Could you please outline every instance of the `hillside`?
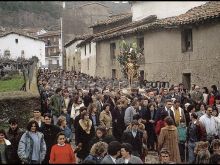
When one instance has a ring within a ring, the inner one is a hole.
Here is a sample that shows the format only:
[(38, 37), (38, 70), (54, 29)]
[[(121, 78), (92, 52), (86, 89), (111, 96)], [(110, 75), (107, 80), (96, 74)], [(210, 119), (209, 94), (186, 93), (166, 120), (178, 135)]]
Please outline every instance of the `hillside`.
[(60, 8), (61, 10), (59, 3), (52, 2), (48, 1), (1, 1), (0, 4), (0, 18), (1, 16), (0, 22), (0, 26), (8, 28), (6, 27), (13, 28), (11, 27), (22, 28), (27, 28), (45, 27), (49, 29), (55, 29), (59, 26), (56, 26), (59, 20), (60, 16)]

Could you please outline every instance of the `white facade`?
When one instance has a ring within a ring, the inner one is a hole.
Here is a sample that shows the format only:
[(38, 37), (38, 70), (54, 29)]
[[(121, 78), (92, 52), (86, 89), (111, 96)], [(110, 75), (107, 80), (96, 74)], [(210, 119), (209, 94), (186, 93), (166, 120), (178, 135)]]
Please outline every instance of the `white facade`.
[(28, 59), (34, 56), (38, 57), (39, 61), (39, 66), (45, 65), (45, 45), (44, 41), (41, 41), (37, 39), (31, 38), (27, 36), (20, 35), (15, 33), (8, 33), (10, 34), (0, 37), (0, 51), (3, 56), (6, 50), (9, 50), (10, 52), (10, 58), (12, 59), (16, 59), (19, 57), (23, 57), (27, 59)]
[[(96, 72), (96, 43), (91, 42), (91, 43), (87, 43), (86, 45), (82, 46), (80, 52), (81, 50), (81, 72), (87, 74), (91, 76), (95, 76)], [(91, 44), (91, 52), (89, 47), (89, 45)]]
[(131, 6), (132, 16), (132, 21), (137, 21), (142, 19), (151, 15), (156, 15), (158, 19), (160, 19), (175, 16), (182, 14), (183, 14), (193, 7), (196, 7), (204, 4), (209, 1), (138, 1), (136, 2), (132, 2), (132, 8)]
[(80, 43), (83, 40), (79, 40), (77, 41), (76, 41), (67, 47), (65, 48), (66, 52), (66, 69), (69, 71), (74, 70), (78, 72), (81, 71), (81, 58), (80, 53), (81, 53), (80, 49), (75, 46)]

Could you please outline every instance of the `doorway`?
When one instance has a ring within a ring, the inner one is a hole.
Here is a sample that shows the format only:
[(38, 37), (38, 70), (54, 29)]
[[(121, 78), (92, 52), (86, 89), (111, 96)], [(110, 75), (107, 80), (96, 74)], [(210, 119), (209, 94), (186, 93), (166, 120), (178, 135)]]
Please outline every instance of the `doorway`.
[(183, 73), (182, 78), (182, 82), (184, 86), (187, 90), (190, 90), (191, 88), (191, 73)]

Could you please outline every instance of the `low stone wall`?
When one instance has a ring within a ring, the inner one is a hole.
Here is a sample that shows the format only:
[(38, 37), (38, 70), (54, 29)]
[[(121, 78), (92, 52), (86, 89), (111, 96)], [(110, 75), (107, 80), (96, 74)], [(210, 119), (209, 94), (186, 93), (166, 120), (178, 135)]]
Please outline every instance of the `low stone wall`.
[(35, 94), (26, 92), (19, 91), (17, 92), (4, 92), (0, 93), (0, 114), (1, 112), (0, 119), (0, 128), (7, 128), (8, 126), (8, 121), (11, 117), (15, 117), (17, 118), (19, 122), (19, 126), (25, 129), (30, 117), (32, 117), (32, 110), (36, 108), (40, 108), (40, 98), (39, 94)]

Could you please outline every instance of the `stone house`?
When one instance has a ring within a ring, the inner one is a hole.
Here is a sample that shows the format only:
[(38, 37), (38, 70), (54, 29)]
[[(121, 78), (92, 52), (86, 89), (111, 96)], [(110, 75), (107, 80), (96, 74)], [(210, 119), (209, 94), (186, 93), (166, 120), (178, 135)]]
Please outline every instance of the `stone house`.
[(0, 56), (5, 57), (9, 57), (7, 58), (15, 60), (18, 58), (23, 58), (28, 59), (33, 57), (34, 56), (38, 57), (39, 61), (39, 67), (41, 67), (45, 65), (45, 45), (44, 41), (32, 36), (29, 36), (29, 35), (17, 32), (12, 31), (2, 34), (0, 37)]
[[(219, 45), (220, 39), (220, 2), (203, 2), (195, 4), (185, 2), (187, 7), (184, 8), (184, 10), (178, 11), (178, 6), (180, 10), (183, 4), (175, 4), (178, 2), (168, 2), (171, 4), (162, 4), (159, 9), (156, 5), (149, 2), (133, 2), (132, 7), (133, 21), (126, 24), (126, 27), (119, 27), (107, 30), (101, 33), (93, 34), (93, 38), (89, 41), (96, 43), (96, 75), (99, 76), (112, 77), (116, 73), (117, 77), (121, 77), (117, 61), (114, 62), (114, 58), (111, 58), (111, 47), (115, 48), (116, 56), (118, 52), (117, 42), (121, 40), (121, 37), (128, 41), (136, 39), (139, 37), (142, 38), (142, 42), (144, 49), (144, 54), (145, 58), (144, 65), (140, 67), (140, 70), (144, 76), (145, 79), (149, 81), (167, 81), (172, 84), (176, 84), (183, 82), (186, 88), (190, 89), (191, 84), (197, 84), (201, 86), (211, 86), (213, 83), (219, 86), (220, 73), (218, 72), (219, 68), (220, 49)], [(141, 13), (135, 15), (134, 13), (142, 9), (144, 5), (149, 5), (148, 8), (156, 8), (140, 19)], [(171, 7), (170, 6), (176, 9), (169, 12), (161, 15), (160, 11), (166, 11)], [(111, 43), (116, 43), (115, 46)]]
[(59, 31), (48, 31), (48, 32), (41, 34), (37, 35), (38, 38), (43, 40), (45, 43), (45, 57), (46, 55), (45, 59), (46, 63), (45, 62), (45, 67), (47, 67), (53, 70), (56, 69), (62, 68), (62, 64), (61, 47), (61, 32)]
[(66, 57), (66, 64), (65, 64), (67, 72), (68, 71), (72, 71), (81, 72), (81, 53), (80, 49), (75, 46), (85, 39), (88, 35), (83, 36), (82, 34), (81, 36), (77, 36), (73, 38), (73, 39), (69, 41), (64, 45)]

